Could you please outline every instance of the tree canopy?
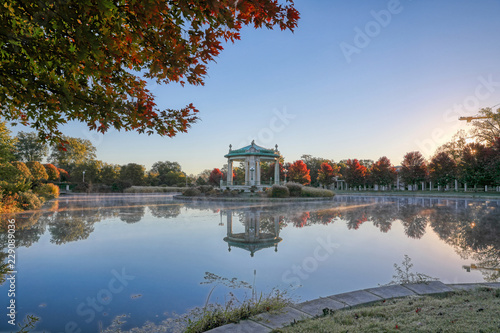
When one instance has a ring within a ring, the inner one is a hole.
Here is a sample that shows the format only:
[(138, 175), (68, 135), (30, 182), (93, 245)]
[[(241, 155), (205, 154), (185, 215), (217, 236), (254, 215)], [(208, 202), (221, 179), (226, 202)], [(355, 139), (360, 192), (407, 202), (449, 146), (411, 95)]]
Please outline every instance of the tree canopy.
[(486, 119), (476, 120), (472, 122), (472, 128), (471, 132), (477, 141), (484, 144), (489, 145), (493, 145), (500, 136), (500, 108), (495, 111), (490, 108), (483, 108), (478, 111), (478, 116), (485, 117), (489, 117)]
[(288, 170), (289, 172), (289, 181), (298, 183), (304, 185), (308, 185), (311, 181), (310, 170), (308, 169), (306, 164), (301, 160), (297, 160), (289, 166)]
[(20, 122), (37, 130), (41, 140), (61, 141), (59, 126), (73, 120), (85, 123), (89, 128), (103, 133), (112, 128), (143, 133), (174, 136), (179, 132), (185, 132), (197, 119), (197, 109), (190, 103), (183, 108), (160, 110), (155, 103), (153, 95), (146, 87), (148, 79), (159, 83), (173, 83), (203, 85), (208, 65), (223, 50), (223, 43), (238, 40), (243, 26), (252, 25), (256, 28), (272, 28), (276, 26), (293, 31), (300, 16), (292, 0), (285, 0), (283, 5), (276, 0), (233, 1), (189, 0), (164, 1), (160, 0), (103, 0), (99, 1), (57, 0), (24, 1), (19, 0), (2, 1), (0, 17), (0, 116), (12, 123)]
[(0, 121), (0, 163), (7, 161), (11, 161), (14, 157), (15, 146), (16, 140), (10, 136), (11, 133), (4, 122)]
[(425, 181), (427, 177), (427, 165), (424, 158), (421, 153), (417, 151), (413, 151), (406, 154), (401, 164), (402, 168), (401, 167), (400, 174), (402, 179), (405, 184), (410, 185), (415, 184), (420, 181)]
[(24, 132), (22, 131), (17, 134), (16, 138), (17, 140), (15, 144), (16, 152), (15, 154), (18, 159), (25, 162), (36, 161), (40, 162), (47, 156), (49, 152), (49, 148), (47, 144), (39, 141), (36, 133), (32, 132)]
[(69, 168), (74, 166), (96, 158), (96, 149), (90, 140), (63, 136), (64, 144), (62, 143), (55, 144), (52, 148), (51, 153), (49, 157), (49, 161), (59, 167)]

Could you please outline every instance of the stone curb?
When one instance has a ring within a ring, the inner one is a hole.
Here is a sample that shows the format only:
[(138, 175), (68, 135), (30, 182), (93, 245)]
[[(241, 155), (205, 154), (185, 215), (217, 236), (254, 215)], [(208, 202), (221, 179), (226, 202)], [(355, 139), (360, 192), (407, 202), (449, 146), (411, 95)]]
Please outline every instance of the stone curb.
[(470, 290), (481, 286), (493, 288), (500, 288), (500, 283), (478, 283), (456, 284), (445, 284), (439, 281), (432, 281), (426, 283), (412, 284), (392, 285), (366, 289), (329, 296), (324, 298), (320, 298), (286, 307), (278, 313), (263, 313), (242, 321), (237, 324), (229, 324), (207, 331), (212, 333), (243, 332), (247, 332), (266, 333), (294, 322), (323, 315), (327, 312), (332, 312), (336, 310), (383, 301), (389, 299), (410, 296), (435, 294), (438, 293), (447, 293), (459, 290)]

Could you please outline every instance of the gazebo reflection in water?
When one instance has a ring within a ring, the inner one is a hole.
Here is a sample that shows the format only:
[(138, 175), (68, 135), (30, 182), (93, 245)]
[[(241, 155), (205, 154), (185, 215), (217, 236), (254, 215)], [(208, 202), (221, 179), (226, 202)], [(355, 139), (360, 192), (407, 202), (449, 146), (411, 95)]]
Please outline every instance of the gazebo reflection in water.
[[(227, 235), (223, 240), (228, 243), (228, 251), (231, 251), (231, 247), (237, 247), (249, 251), (252, 258), (255, 252), (267, 248), (274, 247), (276, 253), (278, 250), (278, 244), (283, 239), (279, 237), (280, 227), (280, 221), (284, 221), (284, 216), (281, 216), (260, 210), (255, 209), (240, 211), (226, 210), (227, 220)], [(236, 233), (233, 232), (233, 217), (244, 224), (244, 232)]]

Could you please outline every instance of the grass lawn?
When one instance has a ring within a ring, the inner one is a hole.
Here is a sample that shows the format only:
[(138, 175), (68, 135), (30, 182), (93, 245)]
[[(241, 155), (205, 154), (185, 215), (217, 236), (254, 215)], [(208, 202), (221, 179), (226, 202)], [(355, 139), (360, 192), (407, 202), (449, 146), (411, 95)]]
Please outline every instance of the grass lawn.
[(339, 310), (319, 318), (307, 320), (288, 327), (273, 331), (274, 332), (371, 332), (500, 332), (500, 289), (486, 288), (482, 287), (476, 290), (466, 291), (458, 291), (441, 295), (415, 296), (388, 300), (371, 305), (358, 307), (347, 310)]
[(335, 194), (340, 195), (356, 195), (379, 196), (409, 196), (413, 197), (417, 196), (432, 197), (443, 197), (466, 198), (487, 198), (500, 199), (500, 192), (488, 191), (490, 192), (470, 192), (438, 191), (367, 191), (346, 191), (334, 190)]

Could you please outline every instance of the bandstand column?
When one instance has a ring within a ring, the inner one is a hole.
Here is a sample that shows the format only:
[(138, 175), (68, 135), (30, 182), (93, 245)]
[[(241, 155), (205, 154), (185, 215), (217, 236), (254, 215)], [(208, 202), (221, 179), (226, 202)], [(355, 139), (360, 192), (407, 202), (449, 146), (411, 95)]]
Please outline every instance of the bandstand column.
[[(250, 170), (249, 176), (249, 185), (253, 186), (254, 184), (255, 186), (255, 170), (256, 172), (255, 163), (255, 157), (253, 156), (250, 157), (249, 172)], [(251, 170), (252, 168), (253, 170), (252, 172)]]
[(249, 183), (249, 161), (248, 156), (245, 160), (245, 185), (248, 185)]
[(227, 184), (228, 186), (232, 186), (233, 184), (233, 163), (231, 159), (228, 159), (228, 167), (227, 180)]
[(279, 160), (277, 160), (279, 159), (275, 160), (275, 165), (274, 176), (275, 180), (274, 182), (275, 184), (279, 184)]
[(258, 187), (261, 183), (261, 174), (260, 159), (258, 159), (260, 158), (256, 159), (256, 168), (255, 166), (256, 172), (255, 179), (255, 183)]

